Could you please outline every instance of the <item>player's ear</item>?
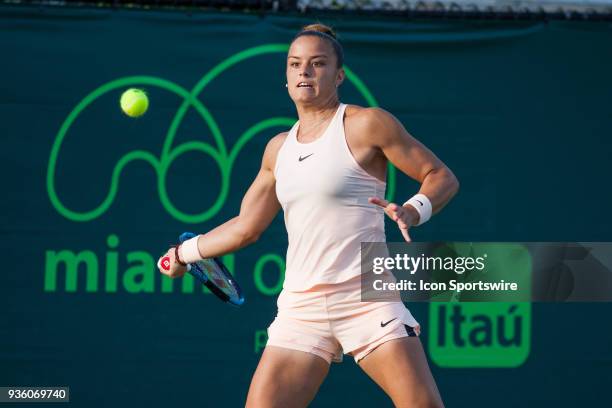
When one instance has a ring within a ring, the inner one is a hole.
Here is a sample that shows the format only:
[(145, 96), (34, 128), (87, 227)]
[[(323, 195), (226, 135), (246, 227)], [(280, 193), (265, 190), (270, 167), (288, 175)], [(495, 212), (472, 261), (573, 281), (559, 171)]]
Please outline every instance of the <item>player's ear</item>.
[(344, 82), (345, 78), (345, 73), (344, 68), (340, 68), (338, 71), (336, 82), (336, 86), (337, 88)]

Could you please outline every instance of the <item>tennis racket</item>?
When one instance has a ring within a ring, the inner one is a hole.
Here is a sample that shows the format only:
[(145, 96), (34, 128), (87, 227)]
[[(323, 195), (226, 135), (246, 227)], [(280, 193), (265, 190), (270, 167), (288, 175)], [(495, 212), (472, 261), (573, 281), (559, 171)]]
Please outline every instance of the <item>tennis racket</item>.
[[(220, 299), (225, 302), (237, 306), (241, 306), (245, 300), (240, 287), (234, 279), (226, 267), (219, 258), (207, 258), (188, 265), (188, 272), (209, 289), (214, 294)], [(178, 237), (181, 243), (197, 235), (189, 232), (185, 232)]]

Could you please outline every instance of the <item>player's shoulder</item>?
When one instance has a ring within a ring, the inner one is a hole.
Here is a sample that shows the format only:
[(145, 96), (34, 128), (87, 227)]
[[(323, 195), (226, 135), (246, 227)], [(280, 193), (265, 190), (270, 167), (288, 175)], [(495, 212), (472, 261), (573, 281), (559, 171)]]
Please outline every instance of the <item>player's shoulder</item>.
[(284, 143), (289, 133), (287, 130), (286, 132), (282, 132), (271, 138), (268, 142), (266, 148), (266, 155), (271, 155), (275, 158), (281, 147)]
[(390, 133), (396, 130), (397, 126), (397, 121), (393, 115), (384, 109), (377, 107), (363, 107), (355, 105), (348, 105), (345, 112), (345, 128), (348, 128), (350, 132), (355, 132), (356, 134), (367, 135), (370, 141), (374, 135)]
[(281, 147), (284, 143), (289, 133), (287, 130), (286, 132), (282, 132), (271, 138), (268, 142), (265, 150), (263, 159), (266, 164), (271, 168), (273, 168), (279, 151)]
[(273, 137), (268, 141), (268, 145), (270, 148), (278, 150), (282, 145), (285, 141), (289, 133), (289, 131), (285, 131), (278, 134)]
[(384, 109), (377, 107), (364, 107), (356, 105), (347, 105), (345, 113), (345, 122), (351, 122), (351, 125), (362, 127), (374, 127), (391, 125), (390, 124), (396, 120), (393, 115)]

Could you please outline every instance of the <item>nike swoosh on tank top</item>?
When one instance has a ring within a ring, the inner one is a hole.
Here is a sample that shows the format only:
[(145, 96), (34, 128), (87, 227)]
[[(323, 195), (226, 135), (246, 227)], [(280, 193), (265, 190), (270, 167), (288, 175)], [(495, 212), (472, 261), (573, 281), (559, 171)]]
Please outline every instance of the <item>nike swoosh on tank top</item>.
[(276, 180), (276, 193), (284, 212), (284, 219), (288, 235), (288, 243), (284, 288), (291, 291), (305, 291), (319, 284), (340, 283), (360, 275), (360, 242), (385, 242), (384, 215), (382, 208), (369, 203), (368, 198), (372, 196), (384, 197), (386, 184), (369, 174), (357, 163), (347, 144), (344, 129), (344, 114), (347, 104), (340, 104), (332, 120), (323, 134), (312, 143), (301, 143), (296, 139), (299, 121), (295, 123), (278, 152), (274, 173)]

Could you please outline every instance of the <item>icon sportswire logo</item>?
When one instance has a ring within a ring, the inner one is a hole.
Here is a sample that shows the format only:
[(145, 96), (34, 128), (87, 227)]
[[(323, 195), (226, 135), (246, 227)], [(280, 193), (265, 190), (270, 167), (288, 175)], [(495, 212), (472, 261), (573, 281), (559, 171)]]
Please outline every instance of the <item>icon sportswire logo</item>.
[[(213, 218), (225, 204), (229, 194), (232, 169), (237, 157), (249, 141), (257, 135), (271, 136), (266, 130), (275, 127), (289, 128), (295, 123), (295, 119), (287, 117), (273, 117), (259, 121), (243, 132), (231, 148), (227, 147), (221, 128), (206, 106), (199, 98), (204, 88), (226, 70), (248, 59), (268, 54), (288, 52), (289, 44), (266, 44), (241, 51), (224, 60), (210, 70), (189, 90), (174, 82), (162, 78), (150, 76), (131, 76), (119, 78), (104, 84), (85, 96), (69, 114), (62, 124), (56, 136), (50, 152), (46, 178), (47, 193), (54, 208), (63, 216), (75, 222), (87, 222), (95, 219), (107, 212), (113, 203), (118, 192), (120, 179), (123, 171), (128, 164), (138, 161), (146, 162), (155, 170), (159, 199), (165, 210), (174, 218), (184, 223), (200, 223)], [(61, 201), (56, 189), (56, 170), (63, 143), (73, 125), (83, 111), (103, 95), (116, 90), (137, 85), (161, 88), (184, 99), (172, 120), (168, 129), (161, 152), (139, 149), (128, 152), (119, 158), (112, 171), (108, 190), (102, 201), (94, 208), (82, 212), (70, 208)], [(221, 182), (221, 189), (212, 205), (208, 208), (196, 213), (188, 213), (182, 210), (171, 200), (166, 185), (169, 169), (174, 161), (189, 152), (197, 152), (205, 154), (214, 160), (220, 170)], [(181, 122), (192, 107), (205, 123), (212, 137), (213, 144), (200, 140), (192, 140), (176, 145), (174, 141)], [(369, 106), (379, 106), (372, 94), (358, 76), (345, 66), (347, 81), (354, 86)], [(390, 164), (387, 185), (387, 198), (392, 199), (395, 192), (395, 168)]]

